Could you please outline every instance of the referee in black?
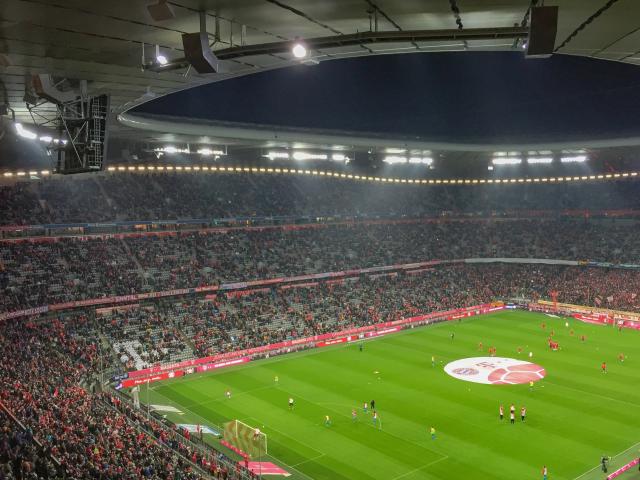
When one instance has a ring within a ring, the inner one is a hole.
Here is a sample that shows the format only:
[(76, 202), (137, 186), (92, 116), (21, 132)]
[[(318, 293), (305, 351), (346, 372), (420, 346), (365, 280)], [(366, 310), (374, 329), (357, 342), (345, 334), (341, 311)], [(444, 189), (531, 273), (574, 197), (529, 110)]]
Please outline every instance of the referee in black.
[(375, 400), (371, 400), (370, 404), (372, 412), (373, 411), (375, 411)]

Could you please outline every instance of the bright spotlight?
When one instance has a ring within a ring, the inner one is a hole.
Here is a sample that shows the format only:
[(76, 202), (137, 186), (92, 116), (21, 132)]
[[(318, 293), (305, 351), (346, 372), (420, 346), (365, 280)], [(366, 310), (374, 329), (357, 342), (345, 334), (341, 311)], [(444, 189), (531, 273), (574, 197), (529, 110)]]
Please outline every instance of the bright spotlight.
[(156, 60), (159, 65), (166, 65), (168, 62), (167, 58), (165, 55), (161, 54), (159, 45), (156, 44), (155, 48), (155, 52)]
[(307, 56), (307, 51), (306, 47), (302, 44), (298, 43), (293, 46), (292, 51), (294, 57), (299, 58), (303, 58)]
[(28, 130), (24, 129), (23, 125), (20, 123), (16, 122), (15, 125), (16, 131), (18, 135), (24, 138), (30, 139), (32, 140), (38, 138), (38, 135)]

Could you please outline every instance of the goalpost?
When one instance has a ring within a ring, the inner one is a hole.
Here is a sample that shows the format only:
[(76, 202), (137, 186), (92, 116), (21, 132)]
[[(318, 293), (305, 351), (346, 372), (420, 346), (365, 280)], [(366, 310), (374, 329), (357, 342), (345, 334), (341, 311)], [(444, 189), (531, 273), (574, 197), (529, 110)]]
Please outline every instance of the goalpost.
[(224, 424), (224, 429), (223, 436), (224, 440), (247, 454), (253, 459), (258, 459), (268, 453), (268, 446), (267, 435), (258, 428), (250, 426), (239, 420), (233, 420)]

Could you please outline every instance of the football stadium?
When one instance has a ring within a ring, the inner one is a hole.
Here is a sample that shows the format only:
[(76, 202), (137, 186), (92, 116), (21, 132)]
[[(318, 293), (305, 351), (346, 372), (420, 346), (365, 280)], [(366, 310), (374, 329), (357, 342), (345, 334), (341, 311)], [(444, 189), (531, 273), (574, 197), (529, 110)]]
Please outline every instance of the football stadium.
[(0, 480), (252, 480), (640, 480), (640, 3), (636, 0), (108, 0), (2, 0), (0, 6)]

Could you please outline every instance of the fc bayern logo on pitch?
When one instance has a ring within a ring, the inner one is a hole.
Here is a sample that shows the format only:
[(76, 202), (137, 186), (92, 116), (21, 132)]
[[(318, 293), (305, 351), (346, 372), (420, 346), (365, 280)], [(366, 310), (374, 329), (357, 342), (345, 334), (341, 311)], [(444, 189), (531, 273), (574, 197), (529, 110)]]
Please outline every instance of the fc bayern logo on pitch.
[(491, 384), (495, 385), (506, 384), (522, 384), (540, 380), (545, 377), (546, 371), (542, 366), (521, 360), (501, 357), (474, 357), (472, 358), (460, 359), (449, 363), (444, 368), (446, 373), (455, 378), (476, 383)]

